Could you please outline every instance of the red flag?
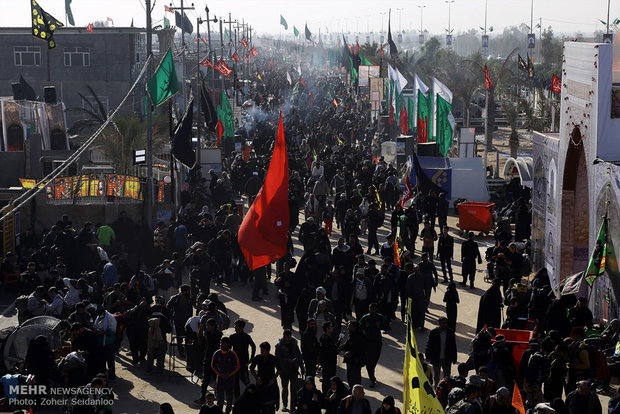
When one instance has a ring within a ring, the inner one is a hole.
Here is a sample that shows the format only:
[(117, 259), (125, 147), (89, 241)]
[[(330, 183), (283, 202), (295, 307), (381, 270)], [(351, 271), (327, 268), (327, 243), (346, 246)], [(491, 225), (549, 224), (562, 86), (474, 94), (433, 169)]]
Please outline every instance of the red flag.
[(405, 107), (403, 106), (401, 110), (400, 125), (401, 132), (402, 134), (406, 134), (407, 133), (409, 128), (408, 125), (408, 115)]
[(559, 77), (554, 74), (552, 76), (552, 82), (551, 91), (555, 93), (560, 93), (561, 91), (561, 80)]
[(206, 37), (204, 36), (202, 36), (202, 41), (206, 44), (208, 44), (208, 41)]
[(413, 197), (413, 192), (411, 186), (409, 175), (408, 176), (407, 174), (405, 183), (404, 190), (399, 203), (402, 208), (404, 208), (404, 203)]
[(288, 230), (290, 220), (288, 204), (289, 169), (282, 118), (280, 113), (278, 132), (274, 149), (264, 183), (256, 198), (247, 213), (239, 229), (238, 240), (241, 250), (251, 271), (266, 265), (287, 254)]
[(93, 27), (94, 27), (92, 23), (89, 23), (87, 27), (86, 26), (86, 31), (91, 32), (89, 33), (94, 33), (94, 31)]
[(426, 143), (427, 141), (427, 129), (428, 117), (423, 120), (418, 116), (417, 121), (417, 142), (420, 143)]
[(373, 156), (373, 161), (375, 165), (378, 164), (378, 159), (377, 158)]
[(335, 107), (338, 107), (338, 103), (336, 99), (334, 97), (333, 101), (333, 105), (334, 103)]
[(165, 12), (174, 13), (174, 12), (171, 8), (166, 5), (165, 6)]
[(236, 61), (237, 62), (239, 62), (239, 58), (236, 51), (235, 51), (233, 55), (232, 54), (232, 59)]
[(221, 59), (212, 67), (226, 77), (228, 77), (232, 71), (222, 59)]
[(246, 40), (244, 39), (246, 38), (242, 38), (240, 42), (244, 47), (245, 48), (249, 47), (248, 46), (248, 44)]
[(380, 48), (380, 55), (382, 58), (383, 54), (383, 43)]
[(493, 87), (493, 83), (492, 83), (490, 75), (488, 69), (487, 65), (485, 63), (484, 70), (484, 75), (485, 83), (485, 87), (489, 90)]
[(356, 45), (354, 54), (357, 55), (359, 55), (360, 47), (359, 43), (356, 40)]
[(112, 18), (108, 17), (107, 16), (107, 21), (112, 23), (113, 26), (114, 22)]
[(300, 79), (300, 84), (304, 86), (305, 88), (306, 86), (306, 84), (303, 78)]
[(211, 68), (214, 68), (214, 66), (212, 62), (210, 61), (208, 57), (205, 57), (200, 63), (200, 65)]
[(394, 242), (394, 264), (400, 267), (401, 265), (400, 255), (398, 243), (398, 239), (395, 235)]
[(245, 57), (245, 61), (248, 62), (249, 62), (249, 55), (246, 55)]
[(218, 139), (216, 145), (218, 145), (221, 143), (221, 139), (223, 135), (224, 129), (222, 122), (218, 119), (216, 130), (218, 137)]
[(526, 412), (520, 392), (520, 391), (515, 381), (513, 392), (511, 405), (521, 414), (526, 414)]
[(254, 47), (249, 50), (248, 54), (254, 56), (254, 57), (258, 56), (259, 53)]

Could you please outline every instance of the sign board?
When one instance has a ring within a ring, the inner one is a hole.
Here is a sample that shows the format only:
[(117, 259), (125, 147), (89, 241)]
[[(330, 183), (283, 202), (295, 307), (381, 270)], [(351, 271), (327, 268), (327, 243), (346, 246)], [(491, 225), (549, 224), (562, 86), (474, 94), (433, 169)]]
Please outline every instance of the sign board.
[(380, 74), (380, 66), (376, 66), (360, 65), (359, 68), (359, 87), (368, 87), (370, 83), (370, 78), (379, 78)]
[(447, 46), (451, 46), (452, 44), (452, 36), (453, 35), (450, 34), (446, 35), (446, 44)]
[(425, 35), (421, 34), (419, 36), (419, 44), (422, 45), (423, 45), (425, 41), (424, 36)]
[(483, 35), (482, 38), (482, 48), (488, 48), (489, 42), (489, 36), (487, 35)]
[(460, 132), (459, 143), (459, 158), (470, 158), (474, 157), (475, 149), (475, 128), (461, 128), (459, 132)]
[(535, 47), (535, 35), (534, 33), (530, 33), (529, 35), (528, 33), (527, 44), (527, 48), (530, 49), (534, 49)]

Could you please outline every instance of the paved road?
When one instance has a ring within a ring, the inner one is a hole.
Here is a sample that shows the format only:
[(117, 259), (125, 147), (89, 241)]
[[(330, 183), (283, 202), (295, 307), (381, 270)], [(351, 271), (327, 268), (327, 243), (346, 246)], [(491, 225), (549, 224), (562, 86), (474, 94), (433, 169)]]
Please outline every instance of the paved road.
[[(177, 369), (175, 374), (148, 374), (142, 369), (131, 366), (130, 359), (122, 352), (117, 364), (120, 377), (114, 387), (119, 396), (114, 409), (118, 412), (141, 413), (156, 412), (157, 403), (170, 402), (177, 413), (186, 411), (199, 408), (192, 402), (199, 396), (200, 390), (196, 378), (191, 376), (184, 368)], [(263, 341), (269, 341), (273, 347), (281, 336), (280, 315), (275, 287), (269, 283), (269, 294), (263, 302), (251, 302), (251, 287), (238, 285), (217, 287), (213, 289), (224, 302), (229, 310), (231, 320), (241, 317), (248, 320), (246, 331), (250, 333), (257, 344)], [(402, 398), (404, 342), (407, 327), (399, 321), (395, 321), (390, 332), (384, 335), (383, 349), (376, 374), (379, 382), (376, 388), (367, 390), (367, 395), (370, 399), (373, 411), (378, 408), (384, 396), (391, 394), (402, 408)], [(458, 287), (460, 301), (457, 328), (457, 344), (459, 351), (459, 363), (466, 360), (470, 342), (474, 338), (479, 297), (489, 285), (483, 281), (485, 265), (479, 265), (479, 272), (476, 279), (476, 289)], [(433, 328), (439, 317), (445, 315), (445, 308), (443, 298), (447, 285), (441, 283), (432, 297), (426, 324), (427, 328)], [(457, 243), (453, 268), (455, 280), (461, 281), (460, 258), (460, 244), (463, 240), (458, 236), (457, 232), (451, 231)], [(416, 339), (421, 349), (425, 346), (428, 332), (416, 334)], [(479, 240), (483, 245), (481, 251), (493, 241), (490, 237)], [(385, 227), (380, 230), (380, 242), (382, 243), (389, 230)], [(364, 387), (369, 384), (365, 368), (362, 372)], [(334, 245), (340, 234), (336, 229), (331, 239)], [(448, 220), (451, 228), (455, 228), (457, 219), (453, 217)], [(337, 374), (346, 379), (346, 372), (340, 367)], [(366, 239), (361, 237), (362, 243), (365, 247)], [(295, 337), (299, 340), (299, 333), (295, 332)], [(230, 334), (232, 330), (224, 332)]]

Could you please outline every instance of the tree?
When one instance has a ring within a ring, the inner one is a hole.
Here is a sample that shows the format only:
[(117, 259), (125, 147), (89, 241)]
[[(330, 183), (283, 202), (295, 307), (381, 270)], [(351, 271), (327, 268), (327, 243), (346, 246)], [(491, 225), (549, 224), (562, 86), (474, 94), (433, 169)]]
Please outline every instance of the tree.
[[(119, 116), (110, 121), (99, 137), (96, 142), (112, 165), (117, 173), (126, 174), (131, 164), (132, 150), (146, 147), (146, 123), (133, 116)], [(66, 110), (78, 114), (82, 117), (74, 122), (68, 132), (72, 135), (88, 136), (101, 127), (108, 119), (109, 115), (97, 94), (89, 84), (85, 86), (92, 97), (88, 98), (80, 92), (77, 92), (85, 104), (84, 108), (74, 107)], [(154, 153), (160, 152), (164, 145), (169, 139), (169, 128), (168, 117), (164, 115), (156, 115), (153, 120), (153, 149)]]

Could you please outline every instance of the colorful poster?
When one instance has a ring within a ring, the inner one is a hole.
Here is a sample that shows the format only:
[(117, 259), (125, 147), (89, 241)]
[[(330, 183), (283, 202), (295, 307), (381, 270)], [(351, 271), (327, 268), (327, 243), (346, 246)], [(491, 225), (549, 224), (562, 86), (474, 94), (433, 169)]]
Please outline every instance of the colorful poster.
[(125, 182), (125, 189), (124, 196), (128, 198), (134, 199), (138, 200), (143, 198), (140, 190), (140, 183), (138, 177), (133, 177), (127, 176)]

